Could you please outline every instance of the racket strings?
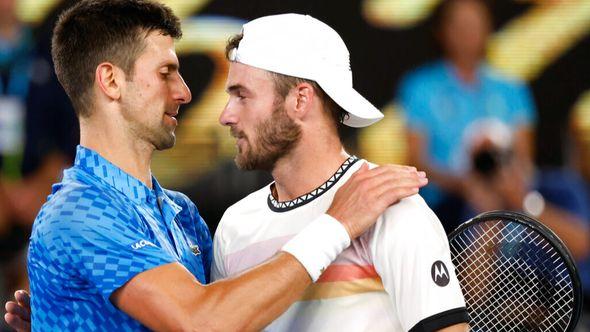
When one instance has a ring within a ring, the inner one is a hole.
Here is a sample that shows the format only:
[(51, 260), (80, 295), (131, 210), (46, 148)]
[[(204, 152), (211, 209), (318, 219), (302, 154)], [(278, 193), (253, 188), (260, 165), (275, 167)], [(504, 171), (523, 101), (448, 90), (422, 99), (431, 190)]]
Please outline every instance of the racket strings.
[(517, 223), (507, 223), (500, 220), (495, 220), (476, 224), (453, 238), (451, 245), (453, 260), (471, 318), (472, 331), (565, 331), (571, 319), (574, 298), (573, 284), (566, 267), (560, 255), (546, 239), (529, 228)]

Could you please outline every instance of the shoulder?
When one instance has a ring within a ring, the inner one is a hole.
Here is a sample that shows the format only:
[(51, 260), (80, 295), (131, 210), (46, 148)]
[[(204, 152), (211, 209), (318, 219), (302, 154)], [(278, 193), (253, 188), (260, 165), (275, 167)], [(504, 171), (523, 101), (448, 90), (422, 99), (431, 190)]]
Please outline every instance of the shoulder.
[(525, 82), (514, 76), (509, 75), (505, 74), (494, 68), (488, 65), (482, 65), (482, 71), (486, 80), (499, 87), (502, 87), (508, 89), (528, 89), (528, 88)]
[(437, 61), (435, 62), (429, 63), (421, 66), (407, 73), (402, 79), (402, 86), (411, 87), (418, 87), (425, 83), (434, 82), (438, 81), (444, 77), (445, 69), (443, 61)]
[(116, 193), (107, 191), (95, 185), (79, 181), (72, 181), (66, 183), (58, 184), (54, 192), (43, 206), (34, 223), (32, 238), (39, 237), (56, 237), (65, 238), (89, 231), (106, 234), (119, 231), (134, 219), (134, 215), (124, 198)]
[(442, 242), (446, 243), (446, 234), (438, 218), (420, 195), (417, 194), (406, 198), (388, 208), (384, 213), (378, 222), (376, 230), (379, 232), (383, 232), (394, 238), (401, 243), (412, 243), (419, 245), (426, 241), (435, 242)]
[(80, 182), (71, 182), (64, 185), (52, 195), (48, 201), (42, 208), (34, 223), (30, 239), (30, 250), (37, 252), (43, 252), (45, 256), (60, 260), (66, 257), (75, 257), (80, 258), (79, 254), (86, 251), (95, 244), (108, 242), (112, 239), (124, 237), (137, 231), (137, 219), (133, 213), (120, 198), (115, 199), (95, 186)]
[[(389, 207), (381, 216), (375, 227), (389, 232), (393, 232), (402, 236), (414, 233), (418, 234), (427, 231), (431, 232), (439, 236), (446, 237), (444, 230), (438, 218), (420, 195), (418, 194), (403, 199)], [(358, 162), (367, 162), (370, 168), (375, 168), (381, 166), (379, 165), (362, 159)]]

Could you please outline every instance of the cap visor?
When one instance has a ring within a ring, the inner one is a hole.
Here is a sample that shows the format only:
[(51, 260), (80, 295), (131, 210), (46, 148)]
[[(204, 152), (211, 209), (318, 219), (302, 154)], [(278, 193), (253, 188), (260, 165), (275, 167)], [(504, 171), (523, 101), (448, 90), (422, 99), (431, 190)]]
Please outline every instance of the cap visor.
[(340, 86), (336, 87), (318, 82), (324, 91), (342, 108), (349, 113), (348, 117), (344, 119), (343, 123), (348, 126), (359, 128), (368, 126), (382, 119), (384, 116), (380, 111), (354, 89), (350, 87), (344, 87)]

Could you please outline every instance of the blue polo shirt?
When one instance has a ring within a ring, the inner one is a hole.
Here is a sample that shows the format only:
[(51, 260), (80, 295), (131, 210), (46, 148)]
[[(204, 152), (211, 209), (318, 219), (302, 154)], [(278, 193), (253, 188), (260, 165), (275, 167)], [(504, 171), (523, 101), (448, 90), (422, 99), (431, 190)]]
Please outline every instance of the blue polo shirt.
[(147, 330), (144, 326), (113, 306), (109, 299), (112, 293), (136, 275), (152, 268), (174, 262), (179, 262), (203, 284), (208, 283), (212, 252), (212, 244), (210, 234), (195, 205), (183, 194), (163, 189), (153, 177), (153, 189), (149, 188), (137, 179), (124, 172), (92, 150), (78, 146), (74, 166), (64, 172), (63, 182), (53, 186), (52, 193), (35, 220), (31, 237), (28, 260), (28, 268), (32, 298), (32, 326), (34, 331), (62, 331), (66, 330), (87, 331), (130, 331)]

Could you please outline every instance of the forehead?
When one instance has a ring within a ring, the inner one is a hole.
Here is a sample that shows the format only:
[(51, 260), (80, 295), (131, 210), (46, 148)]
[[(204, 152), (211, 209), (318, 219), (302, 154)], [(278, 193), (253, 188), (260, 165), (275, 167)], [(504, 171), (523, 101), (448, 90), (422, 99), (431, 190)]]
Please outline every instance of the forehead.
[(264, 70), (237, 62), (230, 62), (229, 72), (226, 83), (226, 89), (236, 86), (241, 86), (250, 89), (257, 89), (274, 88), (274, 83), (268, 71)]
[(153, 31), (148, 33), (144, 40), (145, 44), (145, 47), (138, 60), (157, 62), (162, 62), (178, 64), (178, 59), (175, 50), (174, 38), (164, 35), (158, 31)]

